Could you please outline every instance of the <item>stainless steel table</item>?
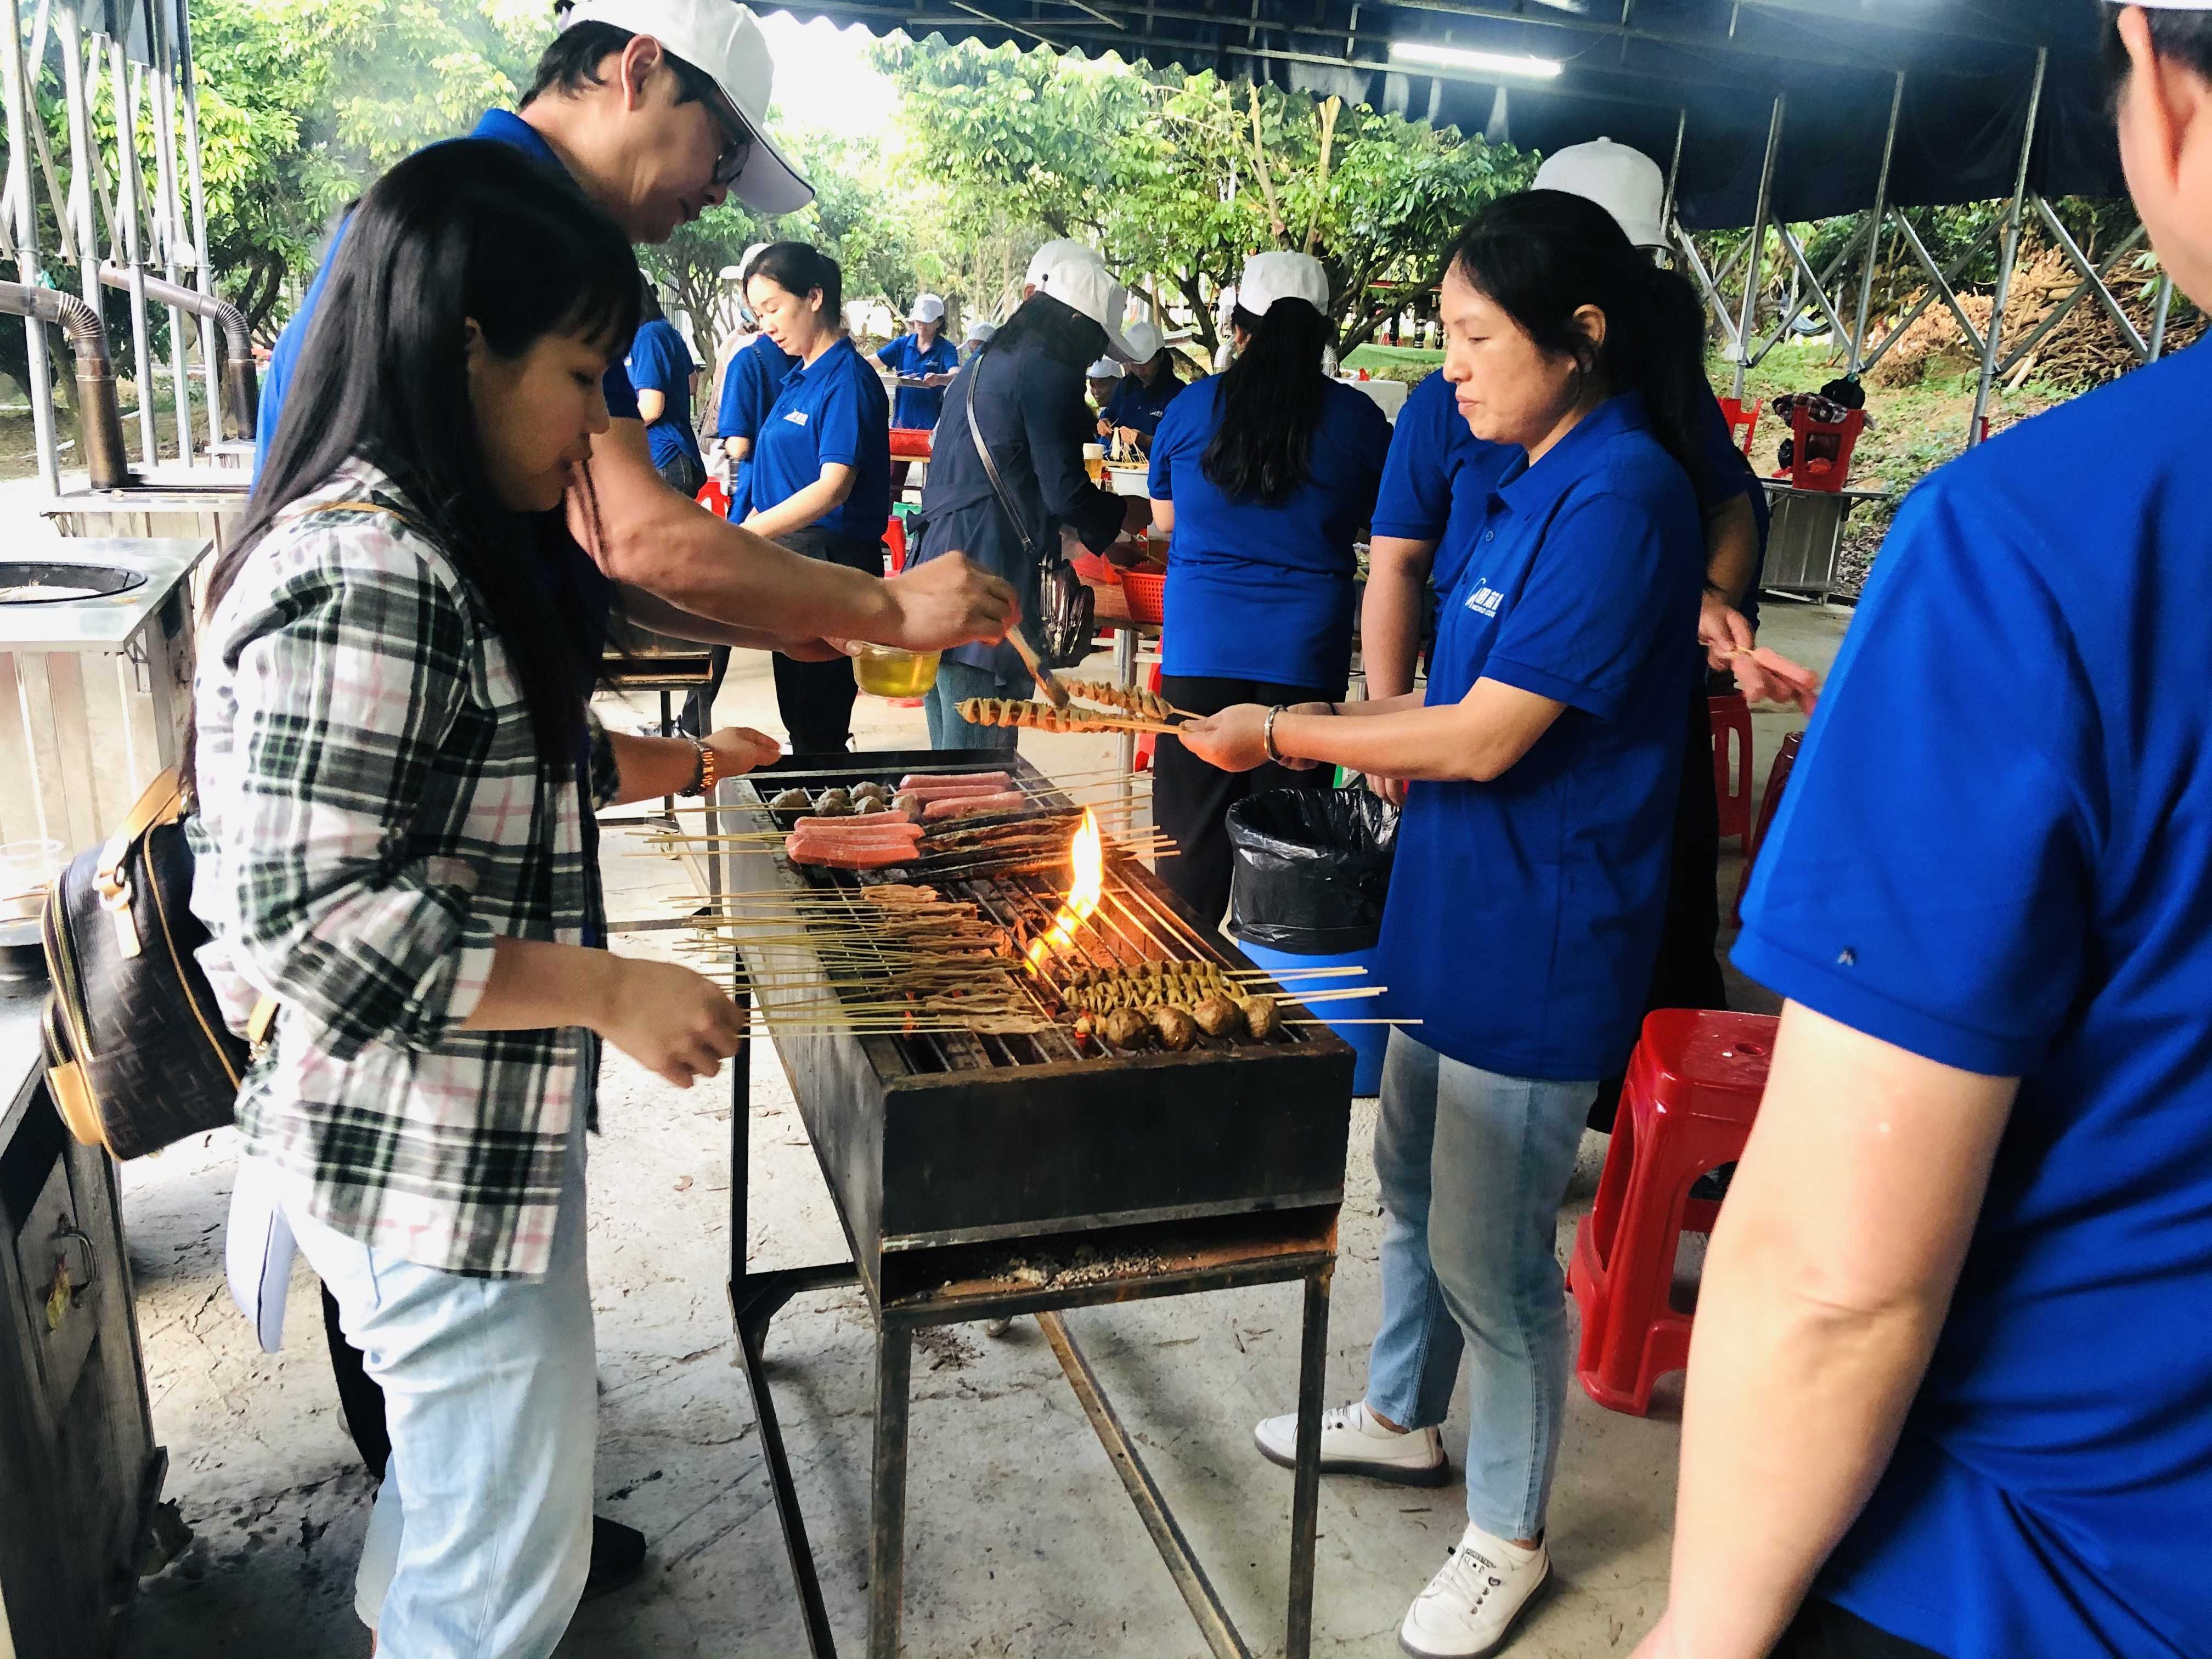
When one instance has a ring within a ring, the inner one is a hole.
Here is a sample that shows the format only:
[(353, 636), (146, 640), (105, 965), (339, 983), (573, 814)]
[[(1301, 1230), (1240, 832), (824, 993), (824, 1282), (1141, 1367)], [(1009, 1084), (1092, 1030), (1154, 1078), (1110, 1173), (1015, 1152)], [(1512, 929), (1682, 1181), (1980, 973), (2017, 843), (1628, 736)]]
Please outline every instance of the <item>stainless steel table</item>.
[(1762, 479), (1773, 515), (1761, 588), (1823, 598), (1838, 589), (1837, 568), (1844, 521), (1860, 502), (1888, 500), (1887, 489), (1845, 489), (1835, 491), (1804, 490), (1781, 480)]

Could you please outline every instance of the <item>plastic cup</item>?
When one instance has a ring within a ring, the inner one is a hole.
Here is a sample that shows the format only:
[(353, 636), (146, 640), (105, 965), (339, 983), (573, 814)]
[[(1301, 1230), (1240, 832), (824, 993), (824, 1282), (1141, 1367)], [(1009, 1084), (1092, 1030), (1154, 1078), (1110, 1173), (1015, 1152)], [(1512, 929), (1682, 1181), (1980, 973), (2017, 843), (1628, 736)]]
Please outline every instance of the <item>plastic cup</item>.
[(916, 698), (931, 689), (939, 673), (940, 652), (915, 652), (862, 642), (854, 648), (854, 666), (856, 683), (861, 690), (873, 696), (892, 699)]

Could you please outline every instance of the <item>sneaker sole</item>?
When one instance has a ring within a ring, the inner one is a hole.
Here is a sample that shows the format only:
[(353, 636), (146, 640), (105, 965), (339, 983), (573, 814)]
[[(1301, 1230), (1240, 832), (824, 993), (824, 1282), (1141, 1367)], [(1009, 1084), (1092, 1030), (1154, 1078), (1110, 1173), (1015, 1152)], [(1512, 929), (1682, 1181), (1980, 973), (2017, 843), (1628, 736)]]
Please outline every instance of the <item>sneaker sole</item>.
[[(1322, 1474), (1353, 1474), (1395, 1485), (1434, 1488), (1448, 1483), (1452, 1474), (1448, 1459), (1431, 1466), (1323, 1459), (1319, 1467)], [(1283, 1468), (1295, 1470), (1296, 1459), (1279, 1454), (1255, 1433), (1254, 1444), (1266, 1460)]]
[(1547, 1558), (1542, 1574), (1498, 1638), (1484, 1648), (1449, 1654), (1418, 1648), (1407, 1639), (1401, 1630), (1398, 1638), (1402, 1651), (1413, 1659), (1484, 1659), (1506, 1645), (1515, 1628), (1542, 1592), (1551, 1576), (1551, 1565)]

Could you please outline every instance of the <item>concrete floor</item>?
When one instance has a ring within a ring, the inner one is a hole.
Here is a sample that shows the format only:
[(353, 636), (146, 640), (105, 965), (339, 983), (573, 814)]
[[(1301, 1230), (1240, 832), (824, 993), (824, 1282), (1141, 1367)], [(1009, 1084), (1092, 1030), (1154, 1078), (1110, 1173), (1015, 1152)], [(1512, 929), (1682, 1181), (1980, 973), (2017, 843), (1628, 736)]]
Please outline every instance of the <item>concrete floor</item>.
[[(644, 1530), (653, 1554), (642, 1582), (581, 1609), (560, 1652), (567, 1659), (637, 1655), (798, 1656), (805, 1648), (724, 1297), (730, 1100), (723, 1085), (675, 1092), (611, 1054), (592, 1158), (591, 1240), (602, 1383), (598, 1509)], [(156, 1428), (172, 1458), (167, 1489), (197, 1535), (188, 1552), (144, 1584), (126, 1654), (136, 1659), (367, 1653), (349, 1589), (373, 1491), (347, 1440), (327, 1371), (312, 1277), (297, 1277), (283, 1352), (262, 1355), (223, 1289), (221, 1245), (235, 1148), (228, 1131), (125, 1167), (127, 1217)], [(1025, 1322), (1001, 1341), (967, 1327), (926, 1335), (915, 1357), (905, 1651), (909, 1655), (1197, 1658), (1205, 1649), (1041, 1336)], [(1076, 1313), (1069, 1318), (1234, 1615), (1258, 1652), (1280, 1651), (1290, 1479), (1251, 1450), (1251, 1423), (1294, 1403), (1300, 1291), (1285, 1285)], [(1644, 1420), (1602, 1411), (1574, 1389), (1551, 1530), (1557, 1577), (1521, 1628), (1513, 1651), (1536, 1659), (1626, 1652), (1663, 1601), (1681, 1383), (1674, 1378)], [(872, 1389), (870, 1330), (857, 1291), (801, 1297), (776, 1322), (770, 1343), (779, 1401), (834, 1620), (848, 1652), (860, 1644)], [(1392, 1654), (1400, 1617), (1462, 1529), (1462, 1492), (1328, 1482), (1321, 1509), (1316, 1652)], [(758, 1267), (832, 1259), (842, 1251), (836, 1225), (780, 1070), (761, 1054), (747, 1122), (754, 1169), (750, 1254)], [(1331, 1323), (1329, 1395), (1358, 1393), (1379, 1298), (1371, 1100), (1358, 1105)], [(673, 866), (609, 842), (610, 908), (617, 921), (668, 914), (683, 885)], [(1850, 612), (1776, 604), (1764, 640), (1825, 670)], [(720, 702), (719, 718), (778, 730), (765, 662), (742, 659)], [(1110, 764), (1112, 739), (1025, 736), (1024, 752), (1061, 776)], [(921, 713), (862, 700), (861, 747), (924, 746)], [(1559, 1229), (1562, 1255), (1593, 1192), (1604, 1141), (1591, 1135)], [(1793, 717), (1759, 717), (1759, 780)], [(1445, 1429), (1456, 1464), (1468, 1435), (1462, 1407)], [(666, 948), (669, 934), (623, 940), (638, 954)], [(1733, 854), (1722, 871), (1723, 908), (1736, 882)], [(1771, 1007), (1753, 988), (1737, 1006)]]

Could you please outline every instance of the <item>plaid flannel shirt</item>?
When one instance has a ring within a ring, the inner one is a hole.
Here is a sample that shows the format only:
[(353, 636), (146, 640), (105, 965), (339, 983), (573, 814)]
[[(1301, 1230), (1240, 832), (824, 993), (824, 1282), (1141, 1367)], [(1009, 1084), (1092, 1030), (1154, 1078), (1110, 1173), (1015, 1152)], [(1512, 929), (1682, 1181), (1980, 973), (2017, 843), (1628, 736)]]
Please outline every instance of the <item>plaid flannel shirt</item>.
[[(519, 680), (468, 586), (435, 543), (406, 517), (330, 503), (373, 501), (410, 511), (391, 479), (357, 462), (317, 490), (255, 546), (206, 629), (196, 692), (198, 771), (194, 907), (214, 936), (201, 957), (239, 1030), (261, 993), (282, 1004), (272, 1039), (247, 1076), (237, 1109), (247, 1155), (270, 1160), (287, 1195), (335, 1230), (424, 1266), (483, 1276), (538, 1276), (547, 1269), (571, 1131), (587, 1108), (595, 1049), (580, 1030), (463, 1030), (485, 989), (498, 937), (582, 943), (588, 925), (604, 935), (597, 876), (586, 850), (581, 793), (573, 778), (552, 783), (539, 762)], [(591, 785), (599, 804), (614, 793), (611, 748), (594, 721)]]

